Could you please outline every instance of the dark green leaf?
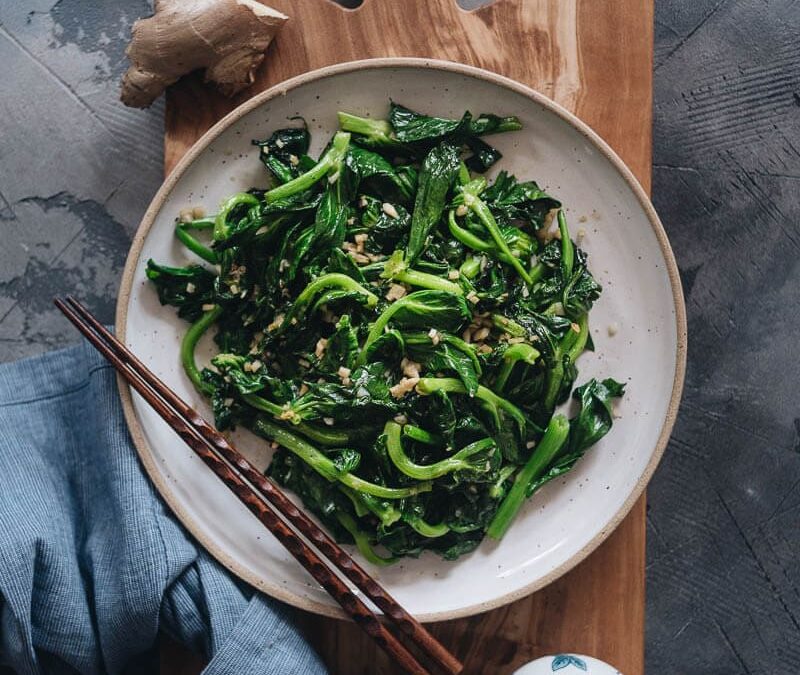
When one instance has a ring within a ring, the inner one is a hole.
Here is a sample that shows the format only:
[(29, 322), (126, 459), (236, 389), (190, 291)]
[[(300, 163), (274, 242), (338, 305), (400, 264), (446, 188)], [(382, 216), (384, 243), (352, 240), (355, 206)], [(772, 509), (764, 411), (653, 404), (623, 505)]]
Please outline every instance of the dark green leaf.
[(339, 248), (333, 248), (330, 252), (330, 256), (327, 267), (327, 272), (336, 273), (342, 273), (352, 278), (362, 284), (366, 283), (364, 275), (361, 270), (351, 257), (346, 254)]
[(544, 224), (546, 215), (553, 209), (561, 206), (560, 202), (551, 197), (546, 193), (533, 181), (520, 183), (513, 175), (509, 175), (506, 171), (500, 171), (493, 184), (486, 189), (482, 196), (484, 200), (495, 215), (502, 215), (508, 219), (519, 219), (529, 221), (537, 230)]
[(479, 377), (472, 360), (469, 356), (445, 343), (438, 346), (431, 358), (427, 360), (426, 367), (433, 373), (441, 371), (455, 373), (463, 383), (469, 396), (474, 396), (479, 384)]
[(395, 207), (398, 217), (390, 216), (380, 209), (377, 216), (368, 226), (369, 238), (366, 243), (366, 250), (375, 253), (390, 253), (406, 244), (411, 222), (411, 217), (408, 211), (398, 203)]
[(298, 175), (309, 167), (299, 167), (300, 160), (308, 151), (310, 140), (310, 135), (304, 123), (302, 127), (280, 129), (276, 131), (268, 138), (264, 140), (254, 140), (253, 144), (260, 148), (259, 158), (279, 183), (285, 183)]
[(457, 149), (448, 143), (444, 143), (434, 148), (424, 159), (419, 178), (419, 185), (414, 208), (407, 252), (407, 258), (410, 264), (421, 254), (427, 244), (430, 232), (439, 221), (444, 210), (448, 193), (459, 170), (459, 159)]
[(398, 362), (402, 357), (404, 349), (404, 340), (402, 334), (397, 329), (388, 329), (370, 345), (367, 351), (367, 356), (370, 361), (375, 361), (379, 360), (387, 362)]
[(397, 139), (404, 143), (408, 143), (429, 140), (438, 140), (453, 133), (460, 127), (467, 130), (470, 118), (469, 113), (465, 114), (466, 120), (455, 120), (433, 117), (420, 114), (392, 101), (390, 108), (389, 120), (394, 130)]
[(612, 399), (624, 395), (624, 385), (610, 378), (599, 382), (593, 378), (575, 390), (573, 397), (580, 402), (580, 411), (577, 416), (570, 421), (570, 433), (568, 447), (570, 453), (583, 451), (598, 441), (610, 430), (613, 420)]
[[(360, 147), (351, 145), (345, 160), (346, 165), (355, 175), (359, 181), (362, 189), (366, 189), (376, 193), (386, 200), (408, 202), (412, 199), (416, 185), (415, 175), (409, 173), (410, 168), (405, 168), (402, 174), (398, 174), (393, 165), (379, 154)], [(413, 176), (414, 180), (409, 180)]]
[(361, 454), (355, 450), (351, 449), (341, 449), (333, 452), (332, 459), (337, 470), (341, 473), (351, 473), (357, 470), (361, 461)]
[(612, 399), (624, 395), (624, 385), (612, 379), (607, 379), (600, 382), (592, 378), (584, 385), (576, 389), (573, 395), (580, 405), (579, 413), (570, 420), (570, 431), (568, 440), (561, 453), (557, 456), (547, 472), (529, 486), (527, 494), (531, 494), (545, 483), (570, 471), (587, 450), (609, 432), (613, 423)]
[(352, 369), (358, 354), (358, 343), (356, 330), (352, 328), (349, 315), (343, 315), (340, 319), (333, 334), (328, 338), (327, 345), (320, 363), (320, 368), (334, 374), (342, 367)]
[(600, 295), (602, 288), (599, 284), (585, 267), (581, 266), (576, 271), (564, 291), (562, 302), (565, 311), (570, 315), (576, 317), (589, 311)]
[(146, 271), (147, 278), (155, 284), (161, 305), (171, 305), (178, 308), (178, 315), (190, 322), (194, 322), (204, 313), (203, 306), (214, 302), (214, 288), (216, 276), (207, 269), (199, 265), (194, 265), (182, 268), (171, 267), (157, 264), (152, 260), (148, 260)]
[(351, 537), (339, 523), (335, 515), (337, 511), (352, 512), (352, 506), (347, 498), (331, 484), (292, 453), (280, 448), (275, 454), (267, 471), (268, 475), (280, 484), (296, 493), (302, 499), (304, 506), (320, 517), (327, 529), (332, 532), (338, 541), (352, 541)]
[(471, 319), (471, 313), (463, 297), (444, 291), (428, 290), (414, 292), (403, 298), (403, 305), (392, 315), (392, 322), (404, 329), (423, 329), (428, 330), (432, 328), (451, 333), (458, 332), (467, 321)]
[(421, 426), (431, 432), (439, 435), (445, 439), (448, 443), (452, 443), (453, 436), (456, 429), (457, 420), (455, 408), (451, 399), (445, 392), (438, 391), (428, 396), (416, 398), (412, 403), (412, 413), (415, 419), (419, 420)]

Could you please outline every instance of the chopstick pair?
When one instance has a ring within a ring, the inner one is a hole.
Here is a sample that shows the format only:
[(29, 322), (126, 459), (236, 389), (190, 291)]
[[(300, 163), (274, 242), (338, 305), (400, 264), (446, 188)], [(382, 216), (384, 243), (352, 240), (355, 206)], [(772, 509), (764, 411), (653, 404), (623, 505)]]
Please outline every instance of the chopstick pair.
[[(69, 296), (64, 300), (56, 299), (55, 304), (89, 341), (190, 447), (220, 479), (342, 607), (365, 632), (407, 672), (423, 674), (430, 672), (416, 658), (329, 566), (320, 553), (375, 604), (417, 648), (447, 673), (460, 673), (463, 665), (334, 541), (288, 498), (276, 484), (260, 472), (217, 431), (153, 373), (123, 344), (114, 336), (78, 301)], [(309, 545), (298, 532), (314, 545)]]

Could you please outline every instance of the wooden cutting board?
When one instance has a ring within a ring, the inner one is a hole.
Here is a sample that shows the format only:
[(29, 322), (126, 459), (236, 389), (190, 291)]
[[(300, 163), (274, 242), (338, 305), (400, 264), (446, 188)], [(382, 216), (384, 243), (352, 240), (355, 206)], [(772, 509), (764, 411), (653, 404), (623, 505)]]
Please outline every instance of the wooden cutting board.
[[(369, 57), (416, 56), (452, 60), (492, 70), (533, 87), (576, 113), (613, 147), (649, 192), (651, 159), (653, 0), (502, 0), (472, 13), (459, 9), (455, 0), (367, 0), (357, 10), (345, 10), (329, 0), (270, 0), (270, 5), (291, 17), (271, 47), (254, 86), (232, 101), (221, 98), (195, 76), (186, 79), (169, 90), (166, 109), (165, 172), (169, 172), (188, 148), (219, 118), (250, 96), (288, 78), (330, 64)], [(505, 674), (538, 655), (563, 652), (586, 653), (610, 662), (627, 675), (639, 675), (644, 671), (645, 503), (643, 496), (611, 537), (578, 567), (545, 589), (505, 607), (475, 617), (435, 624), (432, 631), (465, 663), (467, 673)], [(303, 617), (312, 640), (335, 674), (393, 673), (392, 665), (353, 624), (309, 615)], [(162, 655), (163, 672), (187, 672), (185, 658), (170, 648)]]

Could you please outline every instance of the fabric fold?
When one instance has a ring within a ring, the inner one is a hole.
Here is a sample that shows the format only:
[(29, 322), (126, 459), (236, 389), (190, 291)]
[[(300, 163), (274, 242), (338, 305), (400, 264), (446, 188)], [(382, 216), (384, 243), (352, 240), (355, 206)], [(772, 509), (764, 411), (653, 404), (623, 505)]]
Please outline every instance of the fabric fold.
[(161, 629), (210, 660), (207, 673), (325, 673), (322, 663), (294, 625), (294, 610), (261, 595), (236, 580), (192, 540), (168, 510), (142, 470), (125, 425), (113, 371), (88, 344), (0, 366), (0, 662), (20, 673), (131, 673), (131, 664), (146, 662)]

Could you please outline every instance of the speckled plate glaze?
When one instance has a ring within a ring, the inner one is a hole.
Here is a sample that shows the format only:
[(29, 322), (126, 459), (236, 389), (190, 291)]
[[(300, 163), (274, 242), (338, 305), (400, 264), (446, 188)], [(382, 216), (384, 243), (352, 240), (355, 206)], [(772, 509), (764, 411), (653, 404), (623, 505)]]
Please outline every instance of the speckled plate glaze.
[[(154, 289), (145, 283), (144, 269), (147, 258), (181, 266), (189, 259), (173, 236), (173, 222), (182, 207), (202, 205), (211, 213), (232, 192), (266, 184), (266, 175), (250, 142), (285, 124), (291, 116), (304, 115), (313, 133), (313, 151), (319, 152), (335, 128), (337, 109), (383, 117), (391, 97), (412, 108), (444, 116), (459, 116), (465, 109), (520, 116), (525, 130), (490, 139), (505, 155), (499, 166), (525, 178), (533, 178), (565, 203), (573, 232), (583, 226), (591, 268), (605, 289), (591, 316), (596, 352), (580, 358), (580, 378), (612, 376), (629, 384), (614, 428), (564, 480), (551, 482), (528, 503), (502, 543), (485, 542), (475, 553), (450, 563), (430, 554), (373, 572), (407, 609), (425, 621), (459, 618), (500, 606), (544, 586), (573, 567), (602, 542), (628, 512), (655, 469), (671, 431), (682, 386), (686, 345), (684, 307), (677, 270), (665, 233), (643, 190), (615, 153), (583, 123), (550, 100), (520, 84), (485, 71), (446, 62), (394, 58), (341, 64), (297, 77), (254, 97), (223, 119), (197, 142), (167, 179), (145, 215), (130, 252), (119, 297), (116, 329), (128, 345), (169, 385), (211, 419), (211, 411), (180, 370), (177, 348), (186, 326), (169, 307), (160, 307)], [(121, 385), (126, 418), (145, 467), (161, 494), (192, 534), (224, 565), (259, 589), (290, 604), (321, 614), (343, 616), (338, 607), (140, 398)], [(235, 439), (241, 450), (260, 467), (268, 465), (269, 451), (254, 437), (243, 431)], [(612, 337), (607, 328), (614, 325), (619, 329)]]

